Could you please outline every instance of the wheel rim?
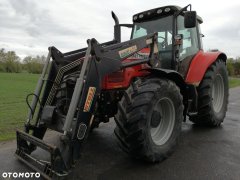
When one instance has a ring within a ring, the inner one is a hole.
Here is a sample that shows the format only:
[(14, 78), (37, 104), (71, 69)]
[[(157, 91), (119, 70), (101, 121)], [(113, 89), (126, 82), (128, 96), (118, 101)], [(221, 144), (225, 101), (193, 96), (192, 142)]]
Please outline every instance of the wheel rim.
[(150, 131), (153, 142), (157, 145), (162, 145), (166, 143), (171, 136), (174, 127), (175, 121), (175, 109), (172, 100), (169, 100), (171, 99), (165, 97), (165, 98), (160, 99), (156, 104), (153, 110), (152, 119), (153, 121), (155, 118), (159, 118), (160, 120), (160, 121), (157, 126), (152, 127), (154, 126), (151, 123), (151, 126)]
[(223, 104), (224, 98), (224, 85), (222, 76), (219, 74), (217, 74), (215, 79), (213, 83), (212, 92), (212, 102), (214, 111), (218, 113), (221, 109)]

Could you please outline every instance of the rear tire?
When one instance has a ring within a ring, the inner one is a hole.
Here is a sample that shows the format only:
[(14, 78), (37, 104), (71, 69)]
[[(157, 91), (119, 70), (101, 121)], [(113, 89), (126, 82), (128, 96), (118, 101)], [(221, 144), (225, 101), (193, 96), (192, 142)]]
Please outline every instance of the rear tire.
[(177, 143), (181, 129), (181, 124), (183, 120), (183, 107), (182, 96), (178, 87), (174, 82), (165, 79), (151, 78), (137, 81), (130, 86), (125, 92), (124, 95), (118, 105), (118, 112), (115, 117), (115, 119), (117, 126), (114, 132), (118, 138), (120, 147), (132, 157), (145, 160), (151, 162), (158, 162), (163, 160), (169, 156), (174, 150), (174, 148)]
[(209, 67), (204, 77), (197, 90), (198, 92), (198, 115), (196, 116), (191, 117), (188, 119), (196, 124), (209, 126), (214, 127), (219, 126), (223, 121), (225, 117), (227, 109), (229, 92), (228, 87), (228, 78), (226, 66), (224, 61), (223, 61), (219, 59)]

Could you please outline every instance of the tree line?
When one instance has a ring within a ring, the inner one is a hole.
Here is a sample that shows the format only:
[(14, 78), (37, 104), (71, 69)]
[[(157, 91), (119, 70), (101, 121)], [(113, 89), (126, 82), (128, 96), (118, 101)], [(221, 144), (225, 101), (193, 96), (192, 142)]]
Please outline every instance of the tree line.
[[(17, 56), (16, 52), (12, 51), (4, 51), (6, 50), (2, 48), (1, 50), (0, 48), (0, 72), (18, 73), (23, 72), (33, 73), (37, 74), (41, 73), (46, 57), (44, 56), (39, 56), (39, 55), (32, 57), (34, 56), (28, 56), (21, 60), (19, 56)], [(230, 76), (236, 76), (240, 77), (240, 57), (236, 57), (238, 58), (229, 58), (227, 61), (227, 66), (228, 72)]]
[(39, 55), (32, 57), (34, 56), (27, 56), (21, 60), (22, 59), (18, 56), (17, 55), (15, 51), (4, 51), (6, 50), (2, 48), (1, 50), (0, 48), (0, 72), (15, 73), (25, 72), (37, 74), (41, 73), (46, 57), (44, 56), (39, 56)]
[(235, 76), (240, 77), (240, 57), (238, 57), (234, 59), (233, 58), (229, 58), (227, 61), (227, 68), (229, 76)]

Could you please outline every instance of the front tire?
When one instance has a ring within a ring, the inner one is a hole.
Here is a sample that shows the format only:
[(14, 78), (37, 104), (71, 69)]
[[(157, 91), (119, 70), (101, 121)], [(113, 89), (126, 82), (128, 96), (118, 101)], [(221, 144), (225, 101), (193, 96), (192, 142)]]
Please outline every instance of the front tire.
[(217, 61), (210, 66), (204, 76), (202, 81), (197, 89), (198, 93), (198, 115), (196, 116), (191, 117), (188, 119), (196, 124), (208, 126), (213, 127), (219, 126), (223, 121), (225, 117), (227, 109), (229, 92), (228, 87), (228, 78), (226, 66), (224, 61), (219, 59)]
[(151, 78), (147, 78), (145, 79), (134, 83), (126, 90), (122, 99), (118, 105), (118, 112), (115, 117), (115, 119), (117, 126), (114, 131), (119, 141), (120, 147), (126, 152), (134, 158), (143, 159), (150, 162), (158, 162), (163, 160), (169, 156), (174, 150), (174, 148), (177, 143), (181, 129), (181, 124), (183, 120), (183, 107), (182, 96), (178, 87), (174, 82), (165, 79)]

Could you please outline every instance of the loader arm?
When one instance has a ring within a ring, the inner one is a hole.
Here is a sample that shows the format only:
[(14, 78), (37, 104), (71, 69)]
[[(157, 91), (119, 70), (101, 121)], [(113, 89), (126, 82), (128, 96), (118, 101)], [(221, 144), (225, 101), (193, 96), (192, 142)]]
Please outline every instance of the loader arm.
[[(40, 95), (43, 87), (42, 79), (40, 79), (40, 85), (37, 86), (30, 111), (26, 125), (25, 132), (17, 131), (17, 147), (16, 156), (22, 161), (34, 169), (40, 172), (45, 177), (63, 176), (68, 174), (69, 171), (74, 163), (80, 156), (80, 151), (82, 143), (87, 137), (96, 109), (96, 103), (101, 91), (101, 83), (104, 77), (105, 76), (113, 72), (135, 65), (146, 63), (153, 67), (159, 67), (160, 63), (157, 44), (157, 33), (153, 33), (148, 35), (121, 43), (111, 44), (99, 44), (95, 39), (87, 40), (88, 48), (76, 51), (76, 52), (61, 54), (61, 52), (56, 51), (56, 48), (50, 48), (50, 55), (55, 63), (60, 66), (53, 71), (59, 70), (53, 75), (51, 75), (53, 65), (51, 66), (46, 86), (43, 95), (42, 101), (43, 103), (38, 112), (35, 125), (31, 124), (36, 108), (37, 99)], [(47, 128), (54, 129), (54, 124), (53, 120), (55, 115), (54, 97), (56, 89), (64, 74), (72, 68), (77, 68), (78, 66), (82, 68), (77, 79), (69, 107), (62, 129), (56, 131), (62, 133), (59, 147), (57, 146), (49, 145), (42, 140)], [(128, 63), (124, 63), (121, 61), (127, 58), (146, 47), (150, 48), (150, 53), (147, 59), (136, 60)], [(47, 162), (32, 157), (31, 152), (35, 150), (35, 147), (39, 147), (50, 153), (51, 157), (51, 161)], [(84, 58), (73, 61), (73, 57), (81, 58), (85, 52)], [(45, 68), (41, 77), (44, 77), (46, 73), (46, 68)], [(62, 61), (64, 65), (60, 65)]]
[[(74, 90), (73, 96), (66, 119), (63, 129), (65, 136), (72, 128), (73, 132), (72, 137), (74, 140), (76, 137), (81, 140), (85, 137), (85, 133), (92, 117), (94, 114), (95, 105), (97, 98), (100, 93), (101, 89), (101, 83), (104, 76), (111, 73), (119, 70), (128, 66), (128, 65), (132, 66), (136, 65), (140, 63), (144, 63), (149, 62), (150, 65), (157, 68), (160, 64), (158, 57), (158, 51), (156, 39), (157, 34), (150, 34), (150, 35), (136, 39), (112, 45), (107, 47), (103, 47), (94, 39), (88, 40), (88, 47), (87, 51), (80, 76), (77, 80), (76, 86)], [(144, 61), (136, 61), (133, 63), (122, 63), (121, 61), (131, 56), (142, 49), (149, 46), (150, 46), (151, 51), (148, 59)], [(77, 124), (72, 127), (73, 116), (74, 116), (76, 109), (79, 109), (78, 118)], [(94, 97), (90, 96), (94, 93)], [(88, 111), (84, 108), (88, 107)], [(90, 102), (87, 100), (91, 100)], [(92, 105), (89, 107), (87, 106)]]

